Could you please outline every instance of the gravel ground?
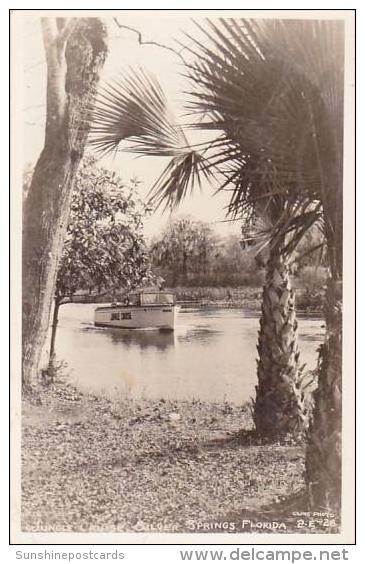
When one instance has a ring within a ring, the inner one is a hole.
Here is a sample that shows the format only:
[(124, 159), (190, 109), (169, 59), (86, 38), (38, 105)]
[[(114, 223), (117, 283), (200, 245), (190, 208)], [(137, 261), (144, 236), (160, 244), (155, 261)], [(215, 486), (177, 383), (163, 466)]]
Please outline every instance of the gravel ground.
[(252, 423), (248, 405), (242, 408), (228, 404), (210, 404), (198, 402), (127, 400), (109, 400), (81, 394), (68, 385), (59, 384), (43, 389), (37, 401), (28, 397), (23, 400), (22, 423), (22, 531), (75, 532), (134, 532), (138, 531), (193, 532), (232, 531), (233, 527), (222, 523), (234, 521), (238, 524), (242, 519), (259, 515), (261, 508), (282, 503), (284, 499), (303, 488), (303, 449), (297, 446), (283, 445), (255, 445), (248, 440)]

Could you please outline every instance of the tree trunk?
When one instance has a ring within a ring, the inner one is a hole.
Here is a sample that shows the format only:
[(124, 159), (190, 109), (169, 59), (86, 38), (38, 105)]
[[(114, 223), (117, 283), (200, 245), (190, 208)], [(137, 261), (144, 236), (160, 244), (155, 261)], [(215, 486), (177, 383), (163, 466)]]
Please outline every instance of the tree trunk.
[(327, 282), (325, 313), (326, 329), (325, 340), (319, 351), (318, 368), (318, 387), (315, 393), (315, 406), (309, 431), (306, 458), (306, 480), (310, 508), (340, 512), (342, 485), (342, 440), (341, 436), (342, 426), (342, 297), (343, 259), (343, 181), (342, 158), (342, 110), (337, 115), (339, 121), (338, 152), (330, 153), (330, 148), (326, 146), (327, 160), (322, 160), (326, 165), (324, 172), (325, 183), (322, 190), (325, 196), (323, 200), (323, 210), (325, 233), (327, 243), (330, 278)]
[(315, 393), (315, 407), (309, 431), (308, 444), (306, 458), (306, 479), (308, 490), (310, 507), (314, 509), (329, 510), (339, 512), (341, 500), (341, 442), (342, 414), (342, 282), (329, 280), (327, 287), (326, 312), (326, 334), (324, 344), (320, 347), (319, 362), (319, 372), (318, 387)]
[(22, 380), (25, 387), (33, 386), (38, 382), (41, 353), (46, 339), (55, 286), (58, 265), (67, 226), (73, 183), (88, 135), (88, 124), (92, 101), (100, 70), (106, 55), (105, 28), (98, 18), (79, 19), (76, 30), (74, 21), (66, 21), (62, 18), (44, 18), (42, 24), (47, 63), (47, 115), (44, 147), (36, 166), (23, 211), (23, 286), (22, 299), (23, 317), (22, 328), (23, 348), (22, 355), (23, 365)]
[(188, 278), (187, 259), (188, 261), (187, 252), (185, 249), (183, 252), (183, 257), (182, 272), (183, 280), (185, 284), (187, 284)]
[(263, 302), (260, 322), (259, 339), (257, 349), (260, 357), (257, 362), (258, 382), (256, 389), (256, 398), (254, 408), (254, 418), (257, 434), (262, 438), (270, 440), (284, 437), (289, 433), (296, 436), (301, 435), (308, 421), (309, 404), (307, 395), (303, 393), (301, 383), (301, 370), (299, 364), (299, 352), (297, 342), (297, 327), (294, 292), (291, 287), (289, 270), (287, 262), (282, 253), (285, 241), (284, 237), (279, 243), (271, 244), (270, 253), (266, 267), (266, 279), (263, 291)]
[(59, 309), (61, 305), (61, 299), (57, 297), (56, 297), (54, 301), (54, 307), (52, 325), (51, 338), (50, 347), (49, 360), (49, 364), (50, 366), (53, 362), (55, 354), (55, 341), (58, 322), (58, 319)]

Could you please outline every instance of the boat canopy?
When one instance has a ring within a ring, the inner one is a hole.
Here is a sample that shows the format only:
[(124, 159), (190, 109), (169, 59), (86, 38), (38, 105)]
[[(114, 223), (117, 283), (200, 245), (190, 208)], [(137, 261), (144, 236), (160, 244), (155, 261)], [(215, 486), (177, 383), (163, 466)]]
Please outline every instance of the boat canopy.
[(137, 292), (132, 292), (127, 295), (124, 300), (124, 304), (133, 306), (162, 305), (172, 305), (175, 303), (174, 294), (170, 292), (146, 291), (135, 291)]
[(140, 294), (140, 302), (141, 306), (146, 305), (152, 305), (159, 304), (157, 305), (170, 304), (174, 304), (174, 296), (172, 293), (162, 292), (148, 292)]

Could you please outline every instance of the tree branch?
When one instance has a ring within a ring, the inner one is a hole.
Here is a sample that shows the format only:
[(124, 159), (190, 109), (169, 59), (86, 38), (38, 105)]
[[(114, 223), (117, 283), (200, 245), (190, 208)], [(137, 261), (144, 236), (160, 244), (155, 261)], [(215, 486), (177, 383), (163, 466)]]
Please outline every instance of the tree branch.
[(68, 18), (65, 23), (65, 24), (62, 29), (58, 32), (57, 41), (59, 46), (61, 47), (65, 46), (69, 38), (78, 25), (78, 18)]
[(58, 34), (57, 29), (56, 22), (54, 18), (47, 18), (45, 17), (41, 19), (41, 22), (43, 39), (46, 51), (46, 55), (48, 53), (49, 49), (52, 44), (56, 39)]
[(181, 59), (184, 64), (186, 64), (185, 60), (179, 51), (177, 51), (171, 47), (159, 43), (154, 41), (145, 41), (143, 40), (141, 32), (138, 30), (129, 26), (121, 24), (116, 17), (113, 17), (114, 21), (119, 28), (122, 29), (126, 29), (135, 33), (138, 37), (138, 43), (141, 45), (152, 45), (168, 50), (172, 52)]

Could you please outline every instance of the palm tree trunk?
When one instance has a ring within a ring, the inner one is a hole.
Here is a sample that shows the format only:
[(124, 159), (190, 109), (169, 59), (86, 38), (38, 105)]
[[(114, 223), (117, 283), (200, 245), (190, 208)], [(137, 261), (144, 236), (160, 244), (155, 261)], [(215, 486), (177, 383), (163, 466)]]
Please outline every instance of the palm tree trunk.
[(306, 399), (302, 393), (300, 384), (301, 370), (299, 364), (299, 352), (297, 342), (297, 323), (295, 311), (295, 299), (294, 292), (291, 287), (290, 274), (287, 261), (282, 252), (285, 242), (285, 237), (282, 240), (271, 245), (269, 258), (266, 267), (266, 279), (263, 291), (262, 315), (260, 321), (259, 339), (257, 349), (260, 357), (257, 362), (258, 384), (256, 388), (256, 398), (254, 406), (254, 418), (257, 434), (262, 438), (270, 440), (284, 437), (289, 433), (296, 436), (301, 433), (308, 420), (308, 411)]
[(105, 28), (98, 18), (79, 19), (77, 30), (70, 20), (62, 27), (63, 18), (43, 18), (42, 22), (47, 64), (47, 114), (44, 149), (37, 163), (24, 207), (23, 220), (22, 311), (22, 337), (23, 341), (22, 362), (22, 375), (23, 389), (38, 384), (41, 354), (46, 338), (54, 293), (58, 265), (67, 224), (74, 178), (83, 153), (88, 131), (88, 119), (92, 99), (99, 76), (99, 70), (106, 57)]
[(320, 349), (318, 387), (315, 393), (315, 407), (309, 431), (306, 459), (306, 479), (309, 497), (309, 504), (312, 509), (317, 508), (339, 511), (341, 500), (341, 458), (342, 398), (342, 281), (329, 280), (327, 287), (326, 312), (326, 334), (324, 342)]

